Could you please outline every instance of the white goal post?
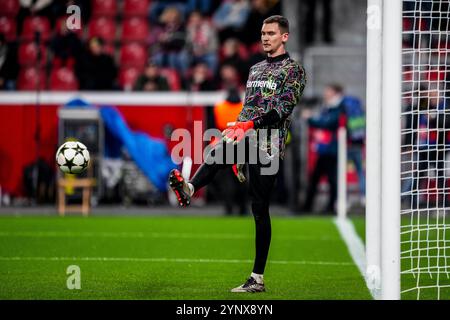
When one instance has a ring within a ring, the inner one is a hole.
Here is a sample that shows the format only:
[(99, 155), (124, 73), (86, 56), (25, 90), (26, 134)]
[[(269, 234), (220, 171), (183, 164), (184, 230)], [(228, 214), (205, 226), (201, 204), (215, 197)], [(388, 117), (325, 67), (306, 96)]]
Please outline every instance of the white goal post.
[(367, 143), (366, 170), (367, 174), (366, 231), (366, 278), (367, 284), (374, 297), (384, 299), (400, 299), (400, 293), (400, 124), (401, 102), (401, 60), (402, 0), (368, 0), (367, 39)]
[(366, 282), (374, 297), (378, 299), (450, 299), (450, 220), (448, 211), (450, 200), (450, 176), (448, 166), (450, 151), (450, 95), (450, 3), (446, 0), (368, 0), (367, 17), (367, 113), (366, 182)]

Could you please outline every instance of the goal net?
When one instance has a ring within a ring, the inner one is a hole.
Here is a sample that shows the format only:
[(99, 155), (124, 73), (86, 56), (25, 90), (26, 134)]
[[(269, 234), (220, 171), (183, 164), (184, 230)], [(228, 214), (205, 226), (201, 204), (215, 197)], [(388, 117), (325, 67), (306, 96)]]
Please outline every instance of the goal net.
[(403, 25), (402, 38), (402, 73), (401, 152), (401, 191), (400, 250), (401, 282), (400, 287), (402, 299), (450, 299), (450, 112), (450, 72), (447, 72), (450, 67), (450, 0), (404, 0), (402, 18)]

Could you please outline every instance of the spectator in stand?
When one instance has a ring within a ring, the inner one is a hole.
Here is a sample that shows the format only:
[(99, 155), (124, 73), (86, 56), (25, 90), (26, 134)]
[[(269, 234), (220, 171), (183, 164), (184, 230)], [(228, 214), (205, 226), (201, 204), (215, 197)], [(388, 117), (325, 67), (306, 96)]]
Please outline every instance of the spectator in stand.
[[(226, 215), (232, 215), (234, 207), (240, 215), (244, 215), (248, 213), (247, 187), (247, 183), (241, 183), (231, 169), (225, 170), (220, 170), (215, 177), (210, 189), (214, 194), (216, 199), (222, 199)], [(223, 131), (229, 127), (228, 123), (236, 121), (243, 106), (239, 90), (235, 87), (227, 88), (227, 96), (225, 100), (216, 103), (213, 110), (214, 116), (215, 127), (221, 131)]]
[(79, 58), (82, 50), (82, 44), (80, 40), (76, 34), (67, 28), (66, 23), (61, 23), (60, 29), (58, 33), (53, 37), (50, 43), (50, 47), (53, 52), (56, 61), (62, 65), (68, 66), (72, 67)]
[[(242, 34), (250, 9), (249, 5), (248, 0), (224, 0), (214, 14), (212, 18), (214, 24), (219, 32), (219, 37), (221, 42), (225, 41), (228, 37), (235, 37), (239, 38)], [(258, 25), (259, 28), (262, 24)], [(260, 33), (258, 29), (258, 34)]]
[(241, 43), (237, 39), (233, 38), (228, 38), (224, 43), (222, 47), (222, 52), (223, 56), (221, 60), (221, 65), (230, 65), (234, 67), (238, 71), (240, 79), (245, 79), (248, 73), (249, 66), (240, 55), (239, 48)]
[[(412, 11), (416, 10), (421, 12), (421, 20), (419, 24), (416, 20), (414, 24), (416, 25), (417, 31), (421, 28), (424, 28), (421, 30), (437, 31), (448, 32), (450, 27), (448, 24), (448, 19), (446, 23), (442, 23), (442, 13), (449, 13), (449, 5), (448, 1), (420, 1), (420, 3), (416, 2), (404, 1), (403, 7), (408, 10)], [(423, 22), (424, 26), (421, 26)]]
[(167, 8), (176, 8), (180, 13), (183, 20), (185, 16), (187, 8), (186, 7), (186, 0), (165, 0), (161, 1), (152, 1), (149, 12), (150, 24), (154, 25), (160, 21), (161, 17), (161, 16)]
[(325, 105), (318, 115), (312, 117), (309, 109), (305, 109), (302, 114), (303, 118), (307, 119), (309, 126), (315, 129), (313, 137), (314, 144), (317, 154), (317, 159), (312, 173), (309, 179), (306, 199), (302, 210), (306, 212), (312, 212), (314, 201), (320, 180), (324, 174), (327, 176), (330, 189), (328, 202), (325, 213), (335, 213), (335, 204), (337, 196), (337, 154), (338, 150), (337, 133), (340, 124), (343, 109), (342, 102), (342, 88), (338, 85), (328, 85), (324, 90), (323, 96)]
[(314, 43), (315, 39), (317, 22), (316, 19), (316, 8), (318, 4), (322, 8), (321, 21), (320, 20), (322, 40), (326, 43), (332, 43), (332, 21), (333, 17), (332, 6), (332, 0), (324, 0), (320, 1), (316, 0), (306, 0), (305, 3), (306, 6), (305, 10), (304, 33), (304, 37), (306, 44), (310, 44)]
[(233, 65), (227, 64), (222, 64), (220, 70), (219, 77), (220, 89), (227, 89), (231, 87), (239, 88), (241, 90), (243, 89), (238, 70)]
[(151, 62), (146, 66), (146, 67), (143, 73), (138, 77), (134, 86), (134, 91), (169, 91), (170, 89), (168, 82), (166, 78), (160, 75), (159, 69), (157, 65)]
[(104, 41), (100, 38), (93, 37), (88, 43), (88, 49), (84, 52), (76, 63), (76, 74), (78, 78), (81, 90), (113, 90), (117, 89), (116, 80), (117, 72), (117, 68), (111, 55), (104, 52)]
[(205, 63), (197, 63), (192, 69), (191, 75), (187, 77), (185, 82), (183, 86), (185, 90), (194, 91), (213, 91), (217, 89), (213, 80), (212, 73), (211, 71)]
[(251, 0), (251, 10), (246, 21), (244, 28), (245, 32), (242, 38), (247, 45), (251, 45), (257, 42), (260, 42), (261, 26), (265, 18), (273, 15), (277, 15), (281, 14), (281, 5), (279, 0)]
[(218, 61), (217, 53), (218, 45), (218, 40), (216, 31), (213, 25), (206, 19), (202, 15), (199, 11), (193, 11), (189, 17), (187, 25), (187, 44), (188, 50), (191, 56), (192, 62), (194, 65), (198, 62), (205, 62), (212, 71), (212, 72), (216, 74)]
[(15, 45), (6, 41), (4, 34), (0, 33), (0, 90), (14, 90), (16, 87), (16, 81), (19, 70), (19, 67), (17, 59), (17, 49)]
[(184, 77), (189, 66), (189, 58), (185, 47), (186, 41), (186, 31), (183, 22), (182, 12), (176, 7), (167, 7), (162, 14), (160, 18), (161, 27), (155, 31), (158, 48), (152, 59), (155, 63), (161, 67), (168, 67), (176, 69)]
[(186, 12), (189, 14), (193, 12), (193, 11), (197, 11), (201, 12), (202, 15), (210, 16), (211, 15), (213, 11), (218, 5), (218, 1), (210, 0), (187, 0), (186, 8)]
[(429, 85), (424, 85), (421, 89), (417, 104), (411, 107), (411, 114), (407, 122), (407, 129), (413, 132), (409, 137), (409, 143), (411, 143), (413, 154), (413, 166), (412, 170), (413, 174), (412, 179), (406, 180), (402, 188), (402, 192), (412, 193), (412, 204), (416, 208), (425, 202), (427, 206), (431, 205), (430, 200), (423, 196), (426, 190), (431, 188), (430, 183), (434, 176), (436, 180), (437, 194), (437, 206), (442, 207), (446, 200), (444, 196), (448, 193), (446, 190), (446, 161), (450, 139), (450, 119), (445, 116), (448, 108), (444, 90), (440, 90)]
[[(359, 198), (360, 204), (365, 205), (365, 179), (364, 156), (364, 150), (366, 135), (366, 116), (362, 101), (357, 97), (349, 95), (345, 95), (344, 91), (342, 91), (338, 94), (342, 96), (342, 100), (341, 104), (343, 108), (342, 113), (346, 128), (347, 142), (347, 158), (354, 166), (358, 179), (360, 199)], [(335, 86), (335, 90), (344, 90), (340, 85)]]

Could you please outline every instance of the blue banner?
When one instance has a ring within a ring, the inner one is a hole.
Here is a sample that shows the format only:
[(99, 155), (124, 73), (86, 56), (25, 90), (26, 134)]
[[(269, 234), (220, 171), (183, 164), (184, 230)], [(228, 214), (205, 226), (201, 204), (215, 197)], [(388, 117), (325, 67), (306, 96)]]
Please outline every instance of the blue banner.
[(167, 181), (170, 170), (176, 167), (171, 158), (165, 142), (163, 140), (150, 137), (148, 134), (141, 132), (134, 132), (130, 129), (117, 109), (110, 106), (104, 106), (99, 109), (106, 128), (110, 133), (124, 145), (130, 156), (136, 164), (148, 178), (151, 182), (159, 191), (164, 192), (167, 190)]

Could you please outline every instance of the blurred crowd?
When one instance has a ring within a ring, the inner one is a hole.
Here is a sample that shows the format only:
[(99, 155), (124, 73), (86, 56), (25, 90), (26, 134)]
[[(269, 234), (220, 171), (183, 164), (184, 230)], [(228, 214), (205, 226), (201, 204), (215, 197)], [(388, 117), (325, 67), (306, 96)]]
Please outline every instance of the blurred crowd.
[[(260, 30), (263, 20), (271, 15), (281, 14), (281, 0), (11, 0), (0, 0), (0, 90), (36, 90), (69, 91), (73, 90), (162, 91), (207, 91), (235, 89), (242, 91), (250, 66), (266, 58), (260, 43)], [(444, 191), (450, 172), (447, 167), (450, 142), (450, 123), (447, 118), (447, 93), (450, 89), (450, 78), (448, 53), (450, 48), (448, 34), (450, 23), (443, 15), (450, 10), (448, 1), (423, 1), (403, 0), (403, 95), (402, 166), (404, 171), (410, 173), (402, 175), (402, 190), (406, 204), (425, 202), (429, 204), (429, 171), (435, 172), (434, 188)], [(353, 117), (355, 124), (362, 114), (349, 109), (358, 107), (344, 91), (346, 84), (330, 84), (324, 89), (321, 106), (314, 112), (304, 111), (301, 116), (311, 130), (310, 143), (317, 158), (308, 178), (308, 187), (302, 209), (307, 212), (313, 209), (319, 183), (325, 175), (330, 185), (330, 197), (325, 209), (329, 212), (335, 210), (336, 186), (337, 128), (347, 126), (348, 119)], [(302, 0), (305, 17), (301, 32), (305, 45), (313, 44), (318, 35), (327, 44), (333, 44), (332, 23), (332, 0)], [(364, 203), (365, 189), (363, 148), (365, 139), (349, 141), (349, 157), (354, 163), (358, 178), (360, 197)], [(72, 30), (67, 22), (73, 22), (75, 11), (67, 12), (67, 8), (73, 4), (80, 8), (80, 28)], [(235, 93), (225, 105), (242, 104)], [(215, 108), (215, 123), (220, 127), (220, 111), (223, 106)], [(316, 16), (321, 17), (320, 30), (314, 31)], [(436, 197), (435, 202), (443, 201), (444, 197)]]
[(448, 94), (450, 87), (450, 77), (448, 56), (450, 45), (448, 38), (450, 27), (449, 19), (445, 15), (449, 13), (450, 5), (447, 1), (420, 1), (404, 0), (403, 5), (403, 55), (402, 136), (402, 198), (404, 209), (423, 207), (442, 206), (449, 199), (447, 190), (450, 176), (448, 165), (450, 140), (450, 122), (447, 116), (449, 103)]
[[(167, 0), (161, 1), (151, 0), (68, 0), (64, 1), (46, 0), (3, 0), (0, 9), (0, 89), (5, 90), (130, 90), (143, 91), (179, 90), (200, 91), (218, 90), (233, 87), (243, 88), (250, 66), (265, 57), (259, 43), (261, 22), (268, 16), (281, 13), (281, 0)], [(74, 21), (73, 12), (65, 12), (71, 4), (80, 7), (81, 28), (72, 30), (67, 22)]]

